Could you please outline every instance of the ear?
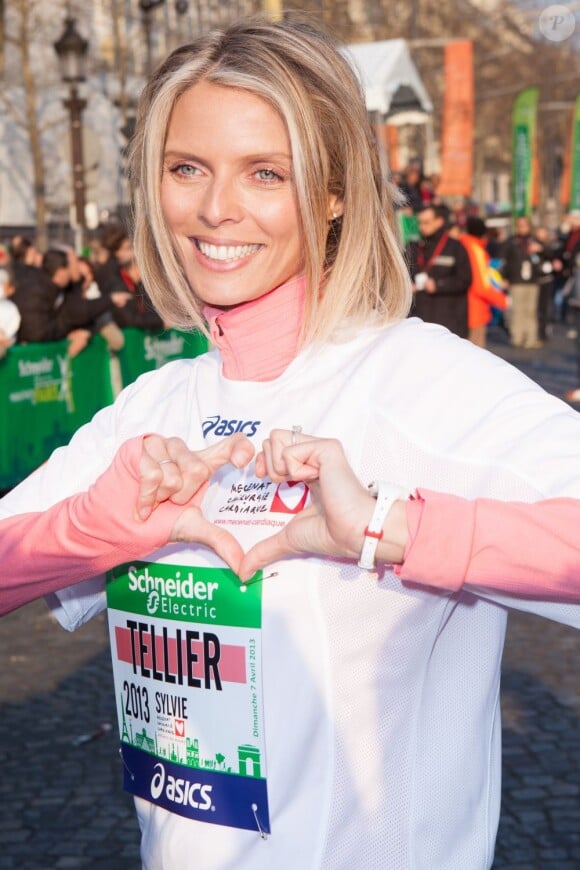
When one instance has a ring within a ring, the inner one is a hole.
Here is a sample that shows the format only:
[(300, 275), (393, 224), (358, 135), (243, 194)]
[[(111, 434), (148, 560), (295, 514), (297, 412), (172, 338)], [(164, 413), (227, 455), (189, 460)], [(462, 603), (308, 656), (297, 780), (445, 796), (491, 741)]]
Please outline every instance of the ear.
[(343, 215), (343, 203), (337, 194), (329, 194), (328, 198), (327, 219), (329, 222)]

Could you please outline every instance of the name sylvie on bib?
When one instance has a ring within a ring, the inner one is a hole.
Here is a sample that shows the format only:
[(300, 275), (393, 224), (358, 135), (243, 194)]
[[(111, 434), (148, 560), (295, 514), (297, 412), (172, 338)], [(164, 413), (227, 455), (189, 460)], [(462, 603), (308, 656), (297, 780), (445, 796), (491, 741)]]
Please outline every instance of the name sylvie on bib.
[(171, 812), (200, 821), (265, 832), (270, 830), (267, 794), (261, 660), (262, 588), (261, 576), (249, 586), (240, 586), (239, 580), (230, 570), (134, 561), (110, 571), (106, 590), (116, 699), (126, 790)]

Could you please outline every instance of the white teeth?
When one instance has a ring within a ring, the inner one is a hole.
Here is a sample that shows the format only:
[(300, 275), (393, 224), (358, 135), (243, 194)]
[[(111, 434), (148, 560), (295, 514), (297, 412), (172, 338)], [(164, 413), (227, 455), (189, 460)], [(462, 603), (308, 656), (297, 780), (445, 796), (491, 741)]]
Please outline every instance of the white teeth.
[(235, 246), (219, 246), (196, 240), (196, 244), (199, 250), (208, 258), (214, 260), (225, 261), (239, 259), (248, 256), (256, 251), (260, 248), (259, 244)]

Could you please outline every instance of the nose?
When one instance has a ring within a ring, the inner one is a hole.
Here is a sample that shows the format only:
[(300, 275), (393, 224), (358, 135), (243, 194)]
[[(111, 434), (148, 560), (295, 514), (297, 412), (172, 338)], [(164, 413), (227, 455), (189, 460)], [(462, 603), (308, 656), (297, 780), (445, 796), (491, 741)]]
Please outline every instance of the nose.
[(239, 191), (233, 178), (213, 176), (207, 180), (199, 206), (199, 219), (208, 226), (216, 227), (224, 223), (236, 223), (241, 220), (243, 212)]

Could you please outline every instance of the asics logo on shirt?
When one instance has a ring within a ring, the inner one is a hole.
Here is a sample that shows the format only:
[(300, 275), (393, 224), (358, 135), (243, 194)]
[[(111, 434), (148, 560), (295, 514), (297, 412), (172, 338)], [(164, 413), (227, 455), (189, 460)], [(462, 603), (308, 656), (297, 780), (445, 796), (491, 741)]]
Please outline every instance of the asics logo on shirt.
[(227, 436), (238, 432), (242, 432), (249, 437), (256, 434), (261, 421), (255, 420), (249, 420), (227, 419), (217, 415), (206, 418), (202, 423), (202, 430), (204, 437), (213, 434), (219, 436)]

